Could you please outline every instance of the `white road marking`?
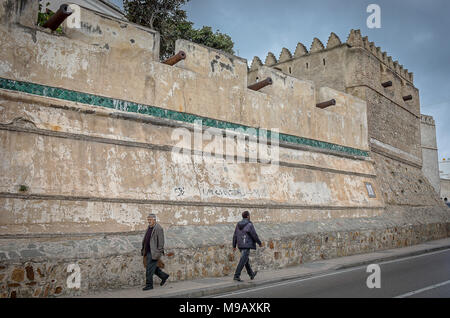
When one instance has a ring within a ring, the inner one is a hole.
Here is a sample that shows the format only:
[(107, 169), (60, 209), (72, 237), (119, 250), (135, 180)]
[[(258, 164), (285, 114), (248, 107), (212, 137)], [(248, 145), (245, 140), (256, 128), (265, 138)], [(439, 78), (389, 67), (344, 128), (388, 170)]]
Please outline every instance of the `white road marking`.
[[(275, 287), (286, 285), (318, 278), (330, 276), (357, 270), (368, 267), (367, 265), (363, 265), (353, 268), (344, 270), (326, 274), (305, 278), (290, 280), (286, 282), (282, 282), (256, 288), (251, 288), (220, 295), (210, 297), (212, 298), (221, 298), (244, 293), (256, 291), (270, 288)], [(378, 264), (386, 264), (390, 263), (399, 262), (411, 259), (438, 254), (450, 251), (450, 249), (444, 249), (444, 250), (413, 256), (382, 262)]]
[(422, 254), (414, 256), (407, 257), (399, 259), (387, 261), (382, 262), (379, 264), (386, 264), (390, 263), (399, 262), (406, 260), (417, 258), (421, 257), (426, 256), (443, 253), (446, 252), (450, 251), (450, 249), (445, 249), (439, 251)]
[(422, 293), (422, 292), (437, 288), (445, 285), (450, 284), (450, 280), (444, 282), (429, 286), (418, 290), (407, 293), (394, 297), (395, 298), (403, 298), (411, 296), (417, 294)]
[(320, 275), (311, 277), (292, 280), (290, 280), (286, 282), (277, 283), (268, 285), (269, 286), (261, 286), (263, 287), (245, 289), (241, 291), (238, 291), (218, 296), (212, 297), (213, 298), (217, 298), (226, 297), (232, 295), (240, 294), (242, 293), (251, 292), (259, 290), (286, 285), (303, 281), (305, 281), (317, 278), (329, 276), (347, 272), (353, 271), (361, 268), (366, 266), (361, 266), (359, 267), (350, 269), (337, 272)]

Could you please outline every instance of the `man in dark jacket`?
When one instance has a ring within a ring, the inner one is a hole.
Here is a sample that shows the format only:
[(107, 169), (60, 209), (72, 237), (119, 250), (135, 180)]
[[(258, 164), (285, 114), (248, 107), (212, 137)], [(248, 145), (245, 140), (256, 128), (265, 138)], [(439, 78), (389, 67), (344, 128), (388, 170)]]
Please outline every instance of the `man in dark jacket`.
[(162, 280), (160, 284), (162, 287), (169, 277), (169, 275), (163, 272), (157, 265), (160, 258), (164, 253), (164, 233), (163, 229), (160, 225), (156, 223), (156, 214), (149, 214), (147, 218), (149, 225), (145, 235), (142, 242), (142, 246), (141, 255), (144, 256), (144, 264), (146, 267), (146, 285), (142, 290), (148, 290), (153, 289), (153, 275), (155, 274)]
[(257, 271), (253, 272), (250, 265), (249, 260), (250, 249), (256, 250), (256, 243), (261, 247), (262, 244), (256, 232), (252, 222), (250, 220), (250, 214), (247, 210), (242, 213), (243, 220), (237, 223), (233, 238), (233, 249), (235, 252), (237, 245), (241, 253), (241, 257), (238, 265), (235, 272), (234, 276), (234, 280), (241, 282), (243, 281), (240, 279), (241, 271), (245, 265), (246, 270), (252, 281), (257, 273)]

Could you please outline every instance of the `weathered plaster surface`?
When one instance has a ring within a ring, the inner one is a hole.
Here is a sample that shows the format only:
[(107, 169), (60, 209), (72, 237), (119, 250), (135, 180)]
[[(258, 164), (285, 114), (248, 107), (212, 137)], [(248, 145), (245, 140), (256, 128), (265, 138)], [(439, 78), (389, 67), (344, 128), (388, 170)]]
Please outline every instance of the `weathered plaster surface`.
[[(421, 171), (421, 150), (417, 126), (420, 113), (417, 89), (412, 86), (412, 75), (387, 59), (354, 32), (349, 45), (339, 45), (322, 50), (320, 41), (314, 40), (312, 54), (300, 55), (287, 62), (285, 53), (279, 70), (262, 66), (247, 73), (247, 64), (244, 59), (182, 40), (177, 41), (175, 50), (185, 50), (187, 58), (173, 67), (158, 62), (159, 34), (153, 31), (83, 10), (82, 28), (57, 35), (24, 21), (38, 12), (29, 0), (20, 9), (9, 0), (0, 0), (0, 112), (0, 297), (40, 297), (81, 294), (101, 289), (143, 284), (144, 272), (139, 251), (147, 213), (154, 212), (166, 232), (166, 255), (163, 260), (172, 280), (231, 275), (238, 259), (229, 250), (234, 226), (243, 210), (249, 210), (265, 245), (254, 255), (258, 268), (278, 268), (315, 260), (414, 244), (449, 236), (449, 213)], [(250, 129), (278, 129), (284, 138), (279, 146), (279, 158), (269, 164), (256, 160), (253, 149), (261, 144), (250, 138)], [(230, 161), (217, 146), (234, 141), (234, 136), (221, 136), (236, 127), (246, 128), (233, 134), (237, 137), (246, 135), (249, 140), (244, 150)], [(79, 263), (83, 278), (81, 290), (66, 289), (67, 265)], [(181, 133), (191, 135), (197, 130), (192, 119), (200, 117), (211, 124), (204, 140), (183, 139)], [(399, 116), (406, 121), (402, 131), (383, 123), (382, 111), (394, 105), (400, 109), (384, 115), (395, 121)], [(255, 82), (257, 75), (260, 79), (270, 76), (274, 84), (257, 92), (247, 89), (247, 85)], [(315, 104), (333, 98), (337, 106), (322, 110)], [(390, 79), (395, 83), (393, 89), (381, 89), (378, 82)], [(413, 102), (402, 103), (402, 95), (413, 94)], [(370, 182), (376, 196), (370, 197), (366, 187)], [(173, 151), (187, 150), (183, 155), (174, 156)]]
[[(283, 133), (329, 142), (364, 150), (368, 150), (366, 138), (362, 138), (360, 129), (354, 132), (348, 123), (342, 127), (335, 127), (336, 114), (327, 112), (320, 113), (321, 121), (315, 120), (315, 89), (312, 83), (290, 77), (287, 84), (285, 76), (274, 78), (276, 90), (256, 92), (247, 89), (247, 65), (246, 60), (199, 45), (182, 40), (176, 42), (176, 51), (183, 50), (188, 54), (186, 59), (173, 67), (161, 63), (154, 57), (157, 51), (159, 38), (157, 33), (131, 25), (124, 27), (124, 22), (112, 20), (83, 9), (81, 13), (83, 25), (91, 25), (90, 29), (86, 27), (76, 30), (69, 30), (63, 35), (48, 34), (45, 30), (36, 29), (31, 33), (19, 24), (6, 27), (0, 24), (1, 45), (0, 60), (14, 64), (14, 68), (2, 67), (0, 77), (58, 87), (73, 89), (78, 91), (121, 99), (222, 120), (233, 123), (269, 129), (276, 128)], [(367, 123), (354, 113), (365, 113), (365, 105), (353, 97), (344, 116), (360, 127)], [(342, 128), (349, 131), (340, 138), (336, 138), (336, 128)], [(91, 30), (104, 29), (101, 39)], [(133, 79), (124, 84), (123, 80), (131, 75)], [(131, 43), (129, 38), (136, 38), (137, 42)], [(342, 102), (349, 98), (342, 95)], [(269, 68), (267, 72), (274, 73)]]

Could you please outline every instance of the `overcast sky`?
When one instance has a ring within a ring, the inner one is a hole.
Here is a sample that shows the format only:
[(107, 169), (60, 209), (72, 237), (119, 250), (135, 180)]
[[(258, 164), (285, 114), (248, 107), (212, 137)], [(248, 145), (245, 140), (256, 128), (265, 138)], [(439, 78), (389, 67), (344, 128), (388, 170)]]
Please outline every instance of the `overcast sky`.
[[(436, 122), (439, 159), (450, 158), (450, 134), (448, 125), (450, 118), (450, 0), (442, 0), (317, 0), (192, 0), (183, 8), (187, 11), (189, 20), (198, 28), (205, 25), (230, 35), (235, 44), (234, 49), (236, 54), (251, 61), (254, 56), (259, 56), (264, 63), (267, 52), (271, 51), (278, 57), (283, 47), (287, 48), (293, 53), (298, 42), (302, 42), (309, 49), (314, 37), (318, 38), (326, 45), (330, 32), (335, 32), (340, 38), (342, 42), (346, 41), (350, 29), (360, 29), (363, 36), (368, 36), (370, 41), (374, 42), (407, 69), (414, 74), (414, 84), (419, 89), (421, 101), (421, 113), (433, 116)], [(367, 17), (371, 14), (366, 12), (367, 6), (374, 3), (381, 7), (381, 29), (369, 29), (366, 24)], [(111, 0), (119, 4), (122, 0)]]

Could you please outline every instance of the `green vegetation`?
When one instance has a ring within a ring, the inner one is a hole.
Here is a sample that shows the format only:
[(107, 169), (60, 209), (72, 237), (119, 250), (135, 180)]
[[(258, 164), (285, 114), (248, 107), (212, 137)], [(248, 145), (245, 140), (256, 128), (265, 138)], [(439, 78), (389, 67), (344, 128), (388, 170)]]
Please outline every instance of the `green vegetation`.
[[(38, 20), (37, 24), (40, 26), (43, 26), (49, 19), (49, 18), (55, 13), (46, 7), (48, 7), (50, 3), (48, 1), (45, 5), (45, 9), (46, 8), (44, 12), (40, 12), (42, 11), (43, 4), (42, 6), (42, 0), (39, 0), (39, 5)], [(59, 27), (54, 31), (57, 33), (62, 34), (63, 32), (61, 27)]]
[(159, 31), (161, 36), (160, 49), (160, 54), (162, 61), (175, 53), (175, 41), (180, 38), (221, 50), (234, 55), (233, 47), (234, 43), (229, 35), (218, 32), (220, 31), (213, 32), (211, 27), (205, 25), (200, 29), (195, 29), (192, 22), (188, 21), (186, 12), (180, 8), (190, 0), (125, 0), (124, 3), (127, 19), (130, 21)]

